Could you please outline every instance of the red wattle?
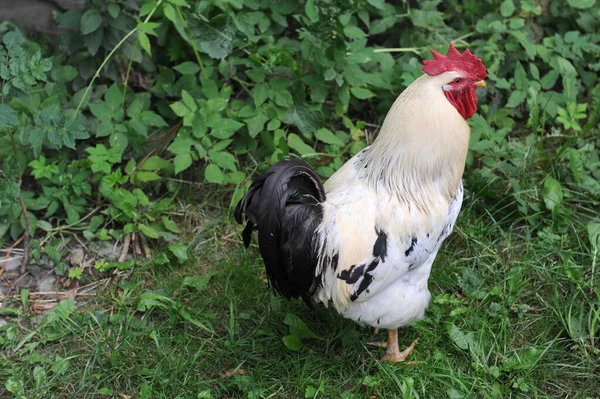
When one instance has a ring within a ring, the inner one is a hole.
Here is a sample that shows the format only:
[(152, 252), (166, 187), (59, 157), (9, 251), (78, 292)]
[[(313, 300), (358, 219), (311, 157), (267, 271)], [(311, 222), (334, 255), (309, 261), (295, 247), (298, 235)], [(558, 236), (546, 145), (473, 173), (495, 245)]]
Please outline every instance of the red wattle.
[(450, 102), (457, 110), (464, 119), (467, 120), (473, 116), (477, 109), (477, 100), (474, 87), (469, 87), (465, 90), (457, 91), (444, 91), (445, 95)]

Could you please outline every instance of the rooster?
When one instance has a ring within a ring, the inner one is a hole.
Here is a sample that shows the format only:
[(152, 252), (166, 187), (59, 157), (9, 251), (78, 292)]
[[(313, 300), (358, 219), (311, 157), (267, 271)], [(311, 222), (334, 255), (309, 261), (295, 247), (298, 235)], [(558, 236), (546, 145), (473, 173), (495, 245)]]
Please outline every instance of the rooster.
[(424, 61), (421, 69), (426, 73), (414, 81), (394, 102), (374, 142), (347, 162), (323, 185), (314, 169), (301, 160), (288, 160), (277, 163), (253, 183), (235, 209), (234, 218), (241, 224), (245, 214), (247, 223), (242, 233), (244, 244), (248, 248), (253, 230), (258, 232), (258, 243), (269, 280), (275, 291), (287, 298), (299, 297), (309, 304), (315, 302), (330, 304), (343, 316), (361, 324), (389, 330), (384, 360), (395, 362), (403, 361), (415, 347), (416, 341), (401, 353), (398, 342), (398, 329), (422, 318), (430, 300), (428, 281), (432, 264), (442, 243), (451, 233), (460, 210), (463, 197), (462, 180), (470, 135), (468, 121), (477, 109), (475, 87), (485, 87), (486, 70), (481, 60), (467, 50), (461, 54), (451, 43), (446, 56), (432, 50), (433, 59)]

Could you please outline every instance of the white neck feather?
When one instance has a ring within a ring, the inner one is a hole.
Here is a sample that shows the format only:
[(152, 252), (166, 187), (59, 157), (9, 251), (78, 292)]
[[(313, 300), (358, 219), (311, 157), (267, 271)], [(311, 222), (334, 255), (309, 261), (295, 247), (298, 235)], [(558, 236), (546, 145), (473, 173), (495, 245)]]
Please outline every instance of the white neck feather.
[(458, 188), (464, 170), (470, 134), (470, 129), (467, 123), (443, 94), (442, 86), (461, 74), (457, 72), (446, 72), (437, 76), (423, 75), (410, 85), (396, 100), (387, 115), (378, 136), (363, 158), (367, 180), (373, 188), (385, 188), (390, 194), (409, 207), (416, 207), (420, 214), (438, 213), (433, 209), (437, 206), (433, 201), (443, 198), (450, 200)]

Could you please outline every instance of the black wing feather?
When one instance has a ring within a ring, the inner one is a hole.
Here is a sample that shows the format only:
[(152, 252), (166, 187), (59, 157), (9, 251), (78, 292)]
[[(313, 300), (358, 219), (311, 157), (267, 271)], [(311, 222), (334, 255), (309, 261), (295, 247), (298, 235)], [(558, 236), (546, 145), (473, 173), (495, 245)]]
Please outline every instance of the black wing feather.
[(234, 215), (237, 222), (241, 224), (245, 213), (247, 224), (242, 234), (245, 246), (249, 245), (252, 231), (257, 230), (260, 253), (263, 258), (268, 277), (275, 290), (288, 299), (292, 297), (302, 297), (308, 304), (315, 277), (316, 260), (316, 252), (314, 236), (322, 218), (322, 203), (325, 199), (325, 192), (320, 179), (312, 167), (300, 160), (289, 160), (277, 163), (255, 181), (237, 206)]

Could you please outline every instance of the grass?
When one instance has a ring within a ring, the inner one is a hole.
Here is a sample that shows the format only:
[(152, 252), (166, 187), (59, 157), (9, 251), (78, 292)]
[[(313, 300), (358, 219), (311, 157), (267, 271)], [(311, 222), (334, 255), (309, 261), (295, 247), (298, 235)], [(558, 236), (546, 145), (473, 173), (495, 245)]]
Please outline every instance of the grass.
[[(562, 241), (526, 225), (506, 209), (485, 208), (473, 192), (467, 198), (455, 231), (437, 258), (429, 284), (433, 298), (425, 319), (401, 331), (400, 340), (405, 346), (419, 336), (420, 342), (410, 359), (415, 364), (390, 364), (377, 362), (383, 351), (365, 344), (385, 336), (376, 337), (372, 329), (362, 328), (319, 305), (312, 311), (300, 301), (289, 302), (271, 294), (256, 247), (245, 252), (237, 238), (240, 229), (220, 211), (213, 216), (190, 219), (190, 251), (195, 257), (182, 266), (159, 255), (152, 261), (137, 266), (128, 278), (115, 279), (89, 300), (65, 300), (43, 318), (31, 316), (18, 300), (9, 305), (22, 313), (0, 329), (1, 358), (0, 397), (53, 398), (375, 398), (547, 398), (599, 398), (600, 386), (600, 357), (598, 339), (600, 319), (600, 293), (589, 285), (592, 258), (574, 226)], [(287, 348), (282, 338), (296, 334), (303, 344), (297, 351)], [(294, 325), (294, 316), (302, 320)]]

